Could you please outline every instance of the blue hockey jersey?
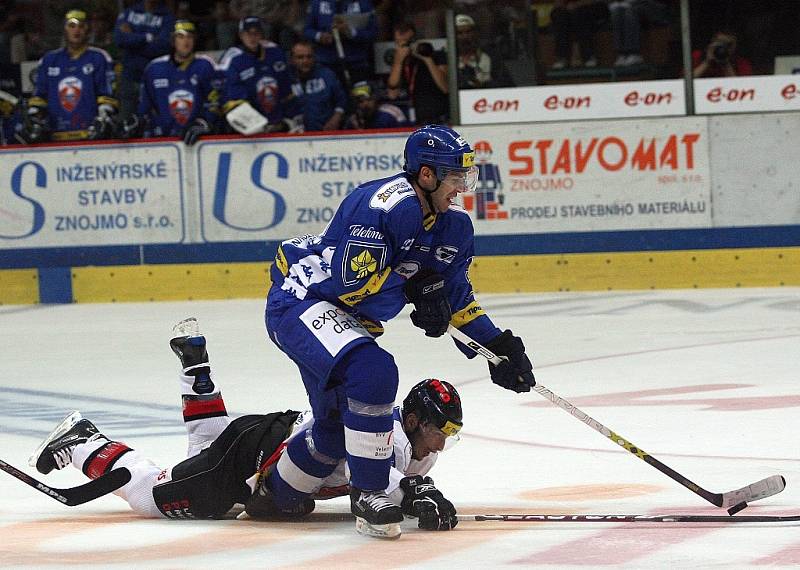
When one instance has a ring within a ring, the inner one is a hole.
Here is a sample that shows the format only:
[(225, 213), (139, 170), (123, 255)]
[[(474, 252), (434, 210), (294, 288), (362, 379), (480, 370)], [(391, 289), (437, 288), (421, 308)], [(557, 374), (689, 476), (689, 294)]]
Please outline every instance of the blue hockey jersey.
[(347, 96), (334, 72), (317, 63), (312, 70), (308, 78), (300, 79), (294, 72), (290, 73), (292, 82), (291, 86), (293, 97), (290, 105), (287, 106), (287, 113), (291, 116), (302, 114), (305, 131), (318, 131), (323, 130), (325, 124), (335, 112), (344, 113), (347, 106)]
[(257, 55), (237, 47), (230, 48), (224, 55), (220, 63), (220, 69), (224, 74), (223, 112), (226, 113), (242, 102), (247, 101), (273, 124), (278, 122), (286, 116), (284, 107), (291, 94), (290, 82), (288, 68), (284, 52), (275, 43), (265, 42), (261, 47)]
[(169, 53), (171, 46), (171, 35), (174, 29), (175, 17), (165, 5), (157, 5), (152, 12), (145, 11), (144, 2), (140, 2), (125, 10), (118, 15), (114, 30), (114, 43), (123, 50), (122, 64), (123, 68), (122, 73), (125, 77), (137, 82), (141, 79), (144, 69), (151, 60), (162, 55)]
[(72, 140), (86, 138), (88, 128), (98, 113), (98, 105), (103, 104), (118, 105), (113, 96), (114, 71), (111, 58), (106, 51), (95, 47), (88, 47), (77, 57), (72, 59), (65, 47), (46, 53), (39, 63), (33, 97), (28, 101), (31, 106), (46, 107), (54, 140)]
[(356, 25), (350, 24), (350, 34), (341, 36), (344, 59), (351, 67), (366, 66), (378, 33), (377, 20), (373, 4), (370, 0), (312, 0), (308, 8), (303, 34), (305, 38), (314, 42), (317, 62), (327, 65), (333, 65), (340, 61), (334, 44), (319, 44), (320, 34), (332, 31), (334, 18), (337, 14), (356, 20), (362, 20)]
[(214, 101), (212, 95), (215, 70), (214, 61), (204, 55), (198, 55), (188, 61), (179, 64), (170, 56), (166, 55), (153, 60), (145, 70), (141, 90), (138, 114), (147, 119), (151, 136), (180, 136), (196, 117), (200, 117), (213, 125), (215, 121), (214, 110)]
[[(455, 205), (445, 213), (424, 221), (421, 204), (405, 174), (401, 174), (360, 185), (344, 199), (327, 227), (320, 236), (308, 235), (285, 241), (279, 246), (271, 271), (272, 285), (266, 311), (281, 311), (295, 302), (309, 298), (329, 301), (355, 316), (373, 335), (382, 333), (382, 323), (395, 317), (407, 303), (403, 290), (406, 280), (422, 269), (429, 269), (444, 275), (450, 305), (453, 312), (451, 323), (479, 342), (486, 343), (501, 333), (475, 299), (467, 274), (473, 254), (473, 227), (469, 214)], [(466, 356), (473, 357), (475, 352), (460, 346)]]

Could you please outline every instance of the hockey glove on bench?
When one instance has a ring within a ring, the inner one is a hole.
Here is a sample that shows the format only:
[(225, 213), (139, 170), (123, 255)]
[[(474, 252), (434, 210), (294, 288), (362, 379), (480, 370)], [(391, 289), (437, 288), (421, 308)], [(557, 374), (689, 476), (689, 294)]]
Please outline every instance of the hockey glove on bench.
[(502, 363), (495, 365), (490, 362), (489, 367), (492, 382), (506, 389), (512, 390), (518, 393), (523, 392), (529, 392), (536, 384), (532, 369), (532, 364), (525, 352), (525, 348), (521, 339), (516, 337), (510, 330), (506, 330), (491, 341), (486, 343), (486, 347), (498, 356), (506, 357)]
[(404, 292), (409, 301), (413, 303), (415, 307), (410, 316), (413, 324), (417, 327), (423, 329), (427, 337), (441, 337), (446, 331), (452, 315), (450, 306), (446, 295), (444, 278), (439, 274), (430, 270), (421, 270), (409, 279), (404, 286)]
[(407, 515), (418, 518), (418, 527), (427, 530), (450, 530), (457, 525), (456, 509), (450, 501), (445, 498), (435, 486), (431, 477), (416, 476), (406, 477), (400, 481), (400, 487), (405, 494), (401, 504), (402, 512)]

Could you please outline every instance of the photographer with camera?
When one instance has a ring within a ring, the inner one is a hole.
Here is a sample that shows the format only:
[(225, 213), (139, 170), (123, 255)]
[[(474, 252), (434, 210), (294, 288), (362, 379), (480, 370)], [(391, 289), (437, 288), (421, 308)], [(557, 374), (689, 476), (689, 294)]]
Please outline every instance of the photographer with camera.
[(474, 20), (471, 16), (464, 14), (458, 14), (455, 18), (456, 44), (458, 55), (458, 89), (509, 87), (514, 85), (504, 65), (501, 58), (486, 52), (480, 45)]
[(732, 77), (752, 74), (752, 66), (749, 60), (736, 54), (737, 38), (733, 32), (726, 30), (720, 30), (713, 34), (704, 54), (701, 50), (694, 50), (692, 54), (693, 62), (693, 77), (697, 78), (704, 77)]
[(401, 90), (406, 90), (411, 104), (410, 113), (414, 124), (422, 125), (447, 122), (449, 111), (447, 68), (447, 56), (443, 50), (435, 50), (430, 42), (415, 41), (416, 29), (410, 22), (399, 22), (393, 30), (395, 45), (391, 69), (387, 83), (390, 99), (398, 99)]

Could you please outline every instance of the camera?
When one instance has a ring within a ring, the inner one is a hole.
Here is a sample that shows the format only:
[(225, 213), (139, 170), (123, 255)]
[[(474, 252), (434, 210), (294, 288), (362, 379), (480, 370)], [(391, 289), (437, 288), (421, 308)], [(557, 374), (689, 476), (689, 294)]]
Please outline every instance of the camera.
[(732, 46), (730, 42), (716, 42), (711, 45), (711, 50), (714, 60), (720, 63), (726, 63), (729, 59), (731, 55), (731, 50)]
[(433, 45), (428, 42), (418, 42), (415, 47), (415, 50), (418, 55), (424, 57), (431, 57), (434, 51)]

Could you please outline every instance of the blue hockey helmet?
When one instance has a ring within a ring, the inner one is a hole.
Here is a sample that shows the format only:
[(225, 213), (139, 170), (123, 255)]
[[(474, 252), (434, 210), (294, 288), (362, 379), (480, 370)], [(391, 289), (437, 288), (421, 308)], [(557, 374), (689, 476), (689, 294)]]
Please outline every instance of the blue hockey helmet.
[(417, 175), (423, 166), (427, 166), (434, 170), (438, 179), (442, 181), (454, 176), (463, 186), (461, 191), (471, 191), (476, 188), (478, 175), (477, 169), (474, 165), (475, 153), (467, 141), (455, 131), (447, 126), (433, 124), (424, 126), (414, 131), (408, 138), (405, 145), (404, 154), (405, 163), (404, 171), (411, 175)]

